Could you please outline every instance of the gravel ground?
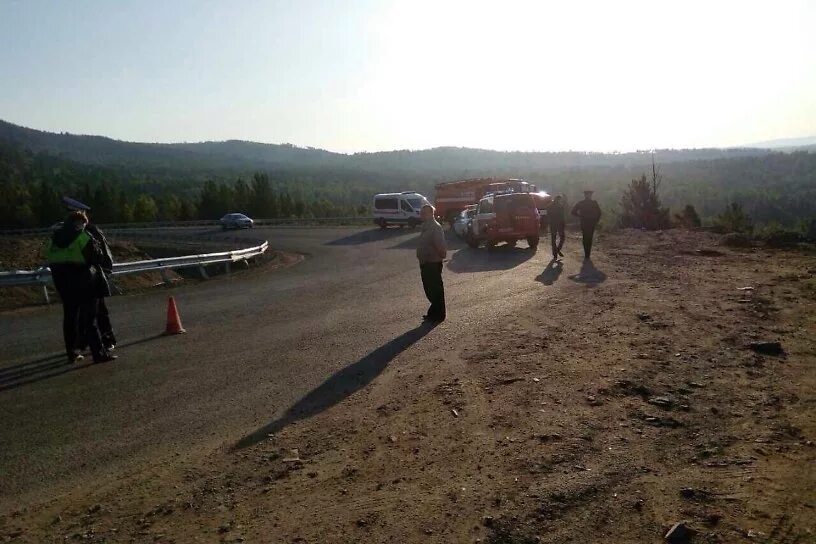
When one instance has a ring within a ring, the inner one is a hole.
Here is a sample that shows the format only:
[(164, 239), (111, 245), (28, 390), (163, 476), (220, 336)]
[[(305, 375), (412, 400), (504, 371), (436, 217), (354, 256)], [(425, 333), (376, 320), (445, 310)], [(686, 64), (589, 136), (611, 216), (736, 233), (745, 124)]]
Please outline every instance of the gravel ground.
[[(578, 257), (580, 243), (572, 233), (562, 266), (548, 265), (544, 248), (533, 256), (526, 248), (487, 250), (455, 249), (445, 269), (450, 319), (436, 328), (417, 326), (423, 304), (410, 254), (411, 234), (364, 231), (333, 239), (337, 232), (283, 235), (280, 243), (309, 246), (310, 258), (299, 266), (244, 282), (243, 289), (257, 310), (243, 326), (221, 324), (250, 347), (229, 359), (242, 362), (240, 374), (219, 373), (201, 349), (214, 350), (223, 334), (189, 337), (183, 348), (201, 357), (201, 373), (184, 364), (170, 375), (159, 359), (176, 353), (166, 344), (130, 354), (145, 374), (149, 360), (184, 387), (142, 389), (152, 406), (163, 404), (164, 416), (135, 405), (133, 421), (120, 430), (136, 442), (162, 442), (151, 447), (121, 448), (91, 470), (71, 461), (65, 470), (34, 481), (19, 478), (0, 517), (0, 539), (24, 542), (75, 540), (106, 542), (660, 542), (675, 523), (674, 542), (814, 542), (816, 392), (816, 259), (813, 251), (730, 250), (705, 233), (628, 231), (603, 236), (591, 265)], [(226, 288), (213, 283), (185, 293), (198, 325), (215, 312), (237, 313), (226, 302), (207, 308), (201, 305)], [(100, 445), (116, 437), (112, 419), (89, 409), (88, 420)], [(122, 391), (128, 382), (95, 375), (88, 389)], [(31, 443), (30, 470), (42, 470), (44, 455)], [(0, 412), (27, 397), (0, 392)], [(61, 441), (68, 423), (58, 423), (46, 442)], [(22, 469), (18, 456), (0, 457), (4, 468)], [(202, 417), (184, 417), (185, 410), (201, 410)], [(171, 399), (171, 392), (197, 402)], [(56, 395), (40, 386), (39, 395)]]

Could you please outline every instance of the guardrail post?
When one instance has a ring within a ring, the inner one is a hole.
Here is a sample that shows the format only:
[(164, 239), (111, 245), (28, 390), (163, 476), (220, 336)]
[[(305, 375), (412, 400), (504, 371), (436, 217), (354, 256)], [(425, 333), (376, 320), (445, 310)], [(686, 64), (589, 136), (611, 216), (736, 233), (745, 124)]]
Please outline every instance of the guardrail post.
[(199, 265), (199, 271), (202, 278), (203, 279), (209, 279), (209, 277), (204, 266), (203, 265)]
[(231, 263), (230, 261), (226, 261), (225, 264), (225, 272), (227, 276), (230, 276), (231, 272)]
[(46, 304), (50, 304), (50, 299), (47, 286), (46, 284), (42, 284), (43, 292)]
[(163, 268), (161, 270), (160, 268), (160, 273), (162, 280), (164, 284), (168, 284), (171, 283), (170, 279), (167, 273), (167, 269)]

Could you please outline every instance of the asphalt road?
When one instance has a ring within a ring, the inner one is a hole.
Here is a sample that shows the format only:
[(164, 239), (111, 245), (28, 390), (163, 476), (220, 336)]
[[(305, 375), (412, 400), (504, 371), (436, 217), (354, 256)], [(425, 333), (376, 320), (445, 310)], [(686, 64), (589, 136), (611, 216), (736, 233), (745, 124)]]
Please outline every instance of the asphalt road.
[[(239, 274), (202, 283), (110, 299), (109, 306), (120, 343), (119, 360), (111, 364), (71, 366), (62, 357), (60, 304), (0, 314), (0, 508), (76, 486), (79, 480), (125, 473), (151, 464), (168, 463), (239, 443), (247, 446), (264, 433), (340, 399), (354, 390), (339, 392), (333, 376), (359, 368), (364, 369), (361, 386), (396, 357), (455, 348), (495, 326), (495, 317), (530, 297), (546, 296), (546, 291), (564, 284), (552, 270), (541, 276), (550, 258), (544, 238), (539, 253), (532, 253), (523, 241), (515, 249), (473, 250), (449, 238), (451, 249), (444, 274), (448, 304), (448, 321), (434, 329), (417, 329), (426, 306), (414, 253), (416, 231), (361, 228), (269, 228), (243, 232), (236, 236), (267, 239), (274, 249), (305, 253), (306, 260), (289, 268)], [(162, 337), (168, 293), (175, 295), (187, 335)], [(185, 234), (220, 235), (209, 229), (185, 229)], [(577, 262), (567, 260), (564, 275), (577, 272)]]

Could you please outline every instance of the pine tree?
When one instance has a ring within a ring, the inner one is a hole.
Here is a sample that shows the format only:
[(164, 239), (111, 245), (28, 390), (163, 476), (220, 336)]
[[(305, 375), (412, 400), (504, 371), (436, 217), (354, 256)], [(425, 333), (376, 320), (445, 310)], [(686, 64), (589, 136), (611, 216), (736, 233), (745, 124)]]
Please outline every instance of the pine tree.
[(731, 233), (749, 233), (753, 231), (753, 226), (750, 217), (745, 213), (741, 204), (734, 202), (726, 206), (725, 211), (716, 218), (715, 222), (716, 226), (724, 232)]
[(675, 220), (681, 227), (689, 229), (695, 228), (701, 226), (701, 221), (699, 216), (693, 205), (687, 204), (683, 210), (683, 212), (679, 214), (675, 214)]
[(622, 197), (621, 203), (622, 211), (619, 221), (622, 227), (639, 228), (650, 230), (657, 230), (669, 228), (670, 222), (669, 209), (661, 207), (658, 191), (662, 179), (653, 165), (653, 178), (649, 181), (644, 173), (640, 178), (633, 179)]
[(146, 194), (142, 194), (137, 197), (133, 206), (133, 221), (141, 223), (142, 222), (151, 222), (156, 220), (158, 213), (158, 206), (152, 197)]

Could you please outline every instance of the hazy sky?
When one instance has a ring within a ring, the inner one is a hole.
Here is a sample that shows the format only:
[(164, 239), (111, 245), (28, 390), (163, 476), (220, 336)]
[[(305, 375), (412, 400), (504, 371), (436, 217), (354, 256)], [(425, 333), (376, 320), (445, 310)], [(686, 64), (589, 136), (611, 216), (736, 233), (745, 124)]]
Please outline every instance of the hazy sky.
[(72, 1), (0, 0), (0, 119), (44, 130), (103, 135), (134, 141), (189, 141), (239, 139), (320, 147), (343, 152), (452, 145), (509, 150), (617, 150), (735, 145), (777, 138), (816, 135), (816, 1), (552, 1), (285, 1)]

